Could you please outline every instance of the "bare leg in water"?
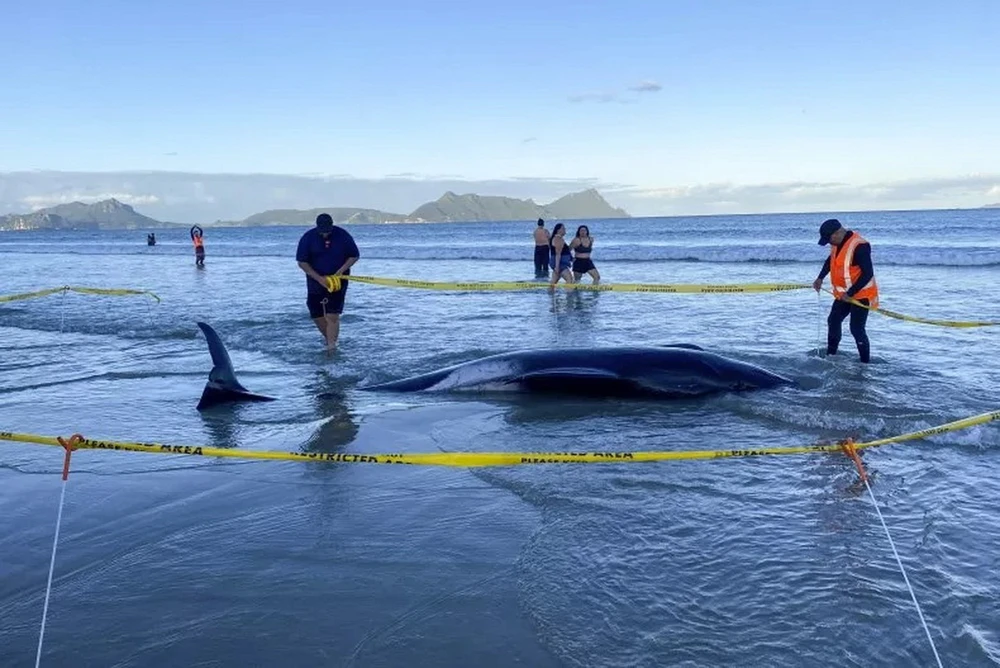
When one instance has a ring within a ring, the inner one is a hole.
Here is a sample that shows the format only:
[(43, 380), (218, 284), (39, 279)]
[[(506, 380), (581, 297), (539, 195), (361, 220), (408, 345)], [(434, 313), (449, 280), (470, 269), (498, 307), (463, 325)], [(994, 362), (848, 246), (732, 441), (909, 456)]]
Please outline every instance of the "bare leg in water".
[(339, 325), (339, 314), (327, 314), (323, 317), (313, 319), (316, 325), (326, 342), (327, 355), (331, 355), (335, 350), (339, 336), (340, 323)]

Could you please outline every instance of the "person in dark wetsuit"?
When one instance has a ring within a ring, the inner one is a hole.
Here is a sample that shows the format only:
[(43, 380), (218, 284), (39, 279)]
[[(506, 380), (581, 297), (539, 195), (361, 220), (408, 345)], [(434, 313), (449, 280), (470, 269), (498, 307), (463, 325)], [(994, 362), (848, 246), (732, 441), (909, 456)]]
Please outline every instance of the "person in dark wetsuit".
[(195, 248), (196, 262), (196, 266), (204, 266), (205, 252), (203, 238), (203, 231), (199, 226), (195, 225), (190, 229), (190, 235)]
[(549, 246), (550, 240), (548, 232), (544, 227), (545, 223), (543, 219), (539, 218), (537, 222), (537, 226), (534, 232), (535, 251), (534, 252), (535, 278), (548, 277), (549, 253)]
[(155, 246), (156, 242), (155, 235), (155, 233), (151, 233), (147, 234), (147, 245), (150, 246)]
[[(830, 275), (835, 300), (832, 305), (828, 318), (828, 334), (827, 355), (836, 355), (842, 335), (842, 323), (850, 314), (850, 330), (855, 340), (861, 363), (870, 363), (870, 342), (866, 332), (866, 325), (869, 309), (878, 308), (878, 290), (871, 258), (871, 245), (859, 233), (845, 229), (837, 219), (827, 219), (820, 227), (819, 245), (831, 245), (830, 253), (813, 285), (817, 292), (821, 289), (825, 276)], [(851, 303), (850, 298), (870, 308)]]
[(579, 226), (575, 237), (570, 244), (574, 254), (572, 269), (574, 276), (574, 280), (578, 282), (584, 274), (590, 275), (594, 284), (600, 283), (600, 275), (590, 257), (593, 246), (594, 238), (590, 236), (589, 229), (586, 225)]
[(550, 288), (555, 286), (561, 276), (568, 283), (574, 283), (571, 271), (572, 255), (569, 245), (565, 241), (565, 227), (561, 222), (554, 226), (549, 245), (550, 256), (548, 265), (553, 269), (550, 281)]

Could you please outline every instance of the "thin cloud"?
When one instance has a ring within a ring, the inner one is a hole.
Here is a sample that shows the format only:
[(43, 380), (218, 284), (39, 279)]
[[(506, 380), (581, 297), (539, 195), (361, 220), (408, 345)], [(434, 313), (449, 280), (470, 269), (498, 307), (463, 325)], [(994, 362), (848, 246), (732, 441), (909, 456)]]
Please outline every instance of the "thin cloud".
[(526, 144), (535, 142), (539, 141), (537, 137), (532, 136), (527, 138), (523, 139), (521, 143)]
[[(603, 104), (613, 103), (626, 104), (634, 104), (635, 100), (622, 97), (620, 93), (616, 92), (591, 92), (571, 95), (567, 99), (572, 103), (582, 103), (591, 102)], [(632, 92), (641, 94), (646, 93), (655, 93), (662, 90), (663, 86), (657, 82), (650, 80), (645, 80), (634, 86), (629, 87), (627, 90)]]
[(67, 192), (47, 194), (31, 195), (22, 198), (21, 202), (33, 211), (61, 204), (67, 204), (75, 202), (90, 204), (110, 199), (115, 199), (122, 203), (134, 206), (156, 204), (160, 202), (160, 198), (154, 195), (139, 195), (124, 193), (117, 193), (107, 192), (95, 194), (72, 192)]
[(611, 93), (586, 93), (584, 94), (577, 94), (569, 96), (568, 100), (573, 103), (594, 102), (604, 104), (614, 102), (618, 100), (617, 94)]
[(209, 224), (218, 220), (238, 220), (269, 209), (305, 209), (336, 206), (370, 208), (405, 214), (428, 202), (435, 201), (446, 191), (473, 192), (483, 195), (500, 195), (518, 198), (535, 197), (547, 201), (590, 187), (604, 188), (601, 181), (592, 179), (544, 178), (501, 178), (482, 180), (464, 176), (437, 174), (419, 174), (411, 177), (373, 178), (263, 174), (198, 173), (165, 171), (68, 172), (44, 171), (0, 172), (0, 213), (26, 213), (34, 209), (70, 201), (92, 202), (113, 197), (136, 207), (140, 213), (165, 221)]
[(654, 93), (662, 90), (664, 86), (654, 81), (648, 80), (642, 82), (639, 84), (630, 88), (630, 90), (640, 93)]
[(964, 177), (916, 179), (858, 184), (839, 182), (790, 182), (741, 185), (717, 183), (651, 188), (623, 188), (617, 191), (643, 208), (655, 208), (658, 212), (745, 213), (759, 213), (785, 211), (935, 208), (983, 206), (986, 200), (1000, 192), (1000, 175), (973, 175)]
[(181, 172), (73, 172), (35, 171), (27, 172), (0, 172), (0, 215), (10, 212), (20, 213), (70, 201), (92, 202), (113, 197), (136, 207), (142, 213), (163, 221), (210, 223), (217, 220), (236, 220), (269, 209), (305, 209), (330, 206), (354, 206), (404, 214), (450, 190), (548, 201), (569, 193), (592, 187), (634, 216), (723, 214), (949, 208), (976, 208), (1000, 201), (1000, 174), (989, 174), (864, 183), (833, 181), (796, 181), (750, 184), (717, 183), (642, 186), (593, 178), (550, 178), (516, 177), (485, 180), (429, 174), (375, 179), (326, 176), (307, 177), (271, 174), (212, 174)]

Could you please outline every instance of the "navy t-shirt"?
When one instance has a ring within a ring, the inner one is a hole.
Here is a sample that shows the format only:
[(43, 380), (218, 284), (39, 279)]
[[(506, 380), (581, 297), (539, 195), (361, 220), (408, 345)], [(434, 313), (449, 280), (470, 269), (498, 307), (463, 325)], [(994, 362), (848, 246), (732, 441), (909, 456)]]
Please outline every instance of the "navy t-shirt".
[[(360, 252), (353, 238), (347, 231), (340, 227), (334, 226), (330, 234), (325, 238), (320, 234), (318, 228), (311, 229), (304, 233), (300, 239), (295, 259), (300, 262), (307, 262), (319, 273), (325, 276), (334, 274), (350, 258), (360, 258)], [(306, 275), (308, 293), (326, 293), (326, 288)], [(344, 274), (349, 274), (351, 270), (347, 270)]]

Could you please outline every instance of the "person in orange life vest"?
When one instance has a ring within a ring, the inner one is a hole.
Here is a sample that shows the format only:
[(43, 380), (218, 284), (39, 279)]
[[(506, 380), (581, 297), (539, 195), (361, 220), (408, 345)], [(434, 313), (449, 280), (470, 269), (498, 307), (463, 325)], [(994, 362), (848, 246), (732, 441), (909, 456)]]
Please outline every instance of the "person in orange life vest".
[(190, 229), (190, 235), (194, 245), (196, 257), (196, 266), (204, 266), (204, 260), (205, 254), (203, 238), (203, 231), (199, 226), (195, 225)]
[(827, 355), (836, 355), (841, 338), (843, 321), (850, 315), (850, 330), (856, 342), (861, 362), (866, 363), (870, 362), (870, 343), (865, 329), (869, 310), (846, 300), (848, 297), (873, 308), (878, 307), (878, 290), (872, 265), (870, 244), (857, 232), (845, 229), (837, 219), (828, 219), (821, 224), (818, 245), (830, 245), (830, 253), (812, 287), (818, 292), (826, 275), (830, 274), (835, 300), (832, 305), (828, 318), (828, 332)]

